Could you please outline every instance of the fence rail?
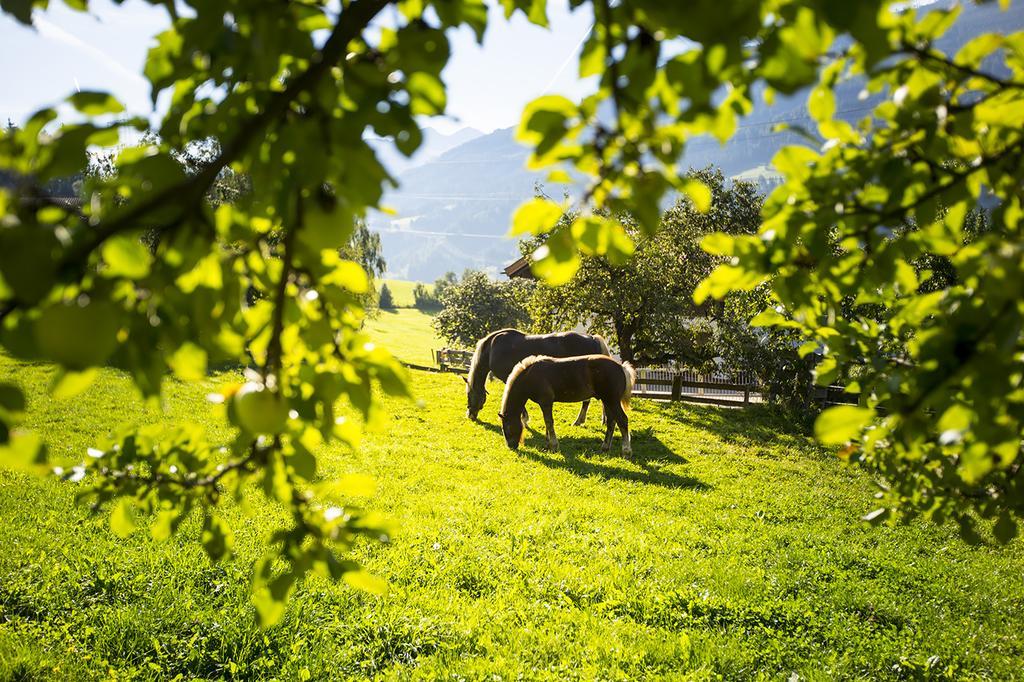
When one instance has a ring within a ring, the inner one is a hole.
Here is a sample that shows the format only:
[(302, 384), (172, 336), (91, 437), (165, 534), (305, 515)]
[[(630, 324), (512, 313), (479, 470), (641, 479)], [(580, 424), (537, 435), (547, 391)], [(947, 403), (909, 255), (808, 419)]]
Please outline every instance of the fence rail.
[[(729, 406), (744, 406), (765, 401), (763, 390), (749, 370), (723, 370), (705, 373), (684, 368), (660, 366), (636, 368), (637, 375), (633, 395), (641, 398), (702, 403)], [(443, 348), (432, 352), (437, 368), (412, 366), (413, 368), (467, 374), (473, 353), (467, 350)], [(858, 395), (847, 393), (841, 386), (815, 387), (813, 398), (824, 406), (856, 403)]]

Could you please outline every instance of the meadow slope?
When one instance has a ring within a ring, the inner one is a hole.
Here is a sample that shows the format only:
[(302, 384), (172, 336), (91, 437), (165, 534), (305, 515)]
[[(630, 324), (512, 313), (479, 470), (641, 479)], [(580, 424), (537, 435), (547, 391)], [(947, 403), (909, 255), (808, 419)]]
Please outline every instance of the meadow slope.
[[(379, 489), (366, 505), (391, 517), (399, 528), (391, 545), (360, 545), (357, 557), (391, 586), (381, 598), (315, 579), (302, 585), (282, 625), (260, 632), (248, 599), (247, 571), (265, 547), (267, 519), (281, 513), (268, 504), (256, 504), (248, 517), (236, 506), (225, 512), (237, 535), (238, 556), (215, 566), (196, 548), (197, 523), (163, 544), (140, 532), (123, 541), (109, 532), (105, 515), (92, 516), (74, 504), (75, 486), (0, 471), (0, 679), (265, 678), (283, 679), (718, 679), (799, 679), (1019, 678), (1024, 660), (1024, 552), (1020, 543), (1004, 548), (964, 546), (950, 529), (925, 525), (872, 529), (856, 521), (872, 504), (870, 482), (764, 412), (633, 401), (635, 463), (599, 450), (600, 426), (594, 411), (586, 427), (570, 427), (575, 405), (555, 412), (563, 451), (543, 452), (541, 435), (533, 434), (518, 455), (505, 448), (497, 424), (496, 383), (479, 425), (465, 420), (462, 382), (453, 375), (412, 373), (412, 388), (421, 402), (387, 400), (390, 418), (354, 451), (328, 447), (320, 453), (320, 476), (359, 472), (375, 476)], [(115, 422), (204, 421), (216, 437), (227, 437), (226, 427), (208, 419), (203, 397), (224, 374), (199, 385), (170, 384), (163, 411), (141, 408), (124, 377), (110, 370), (85, 395), (68, 402), (53, 401), (44, 392), (52, 370), (0, 358), (0, 375), (29, 389), (33, 426), (46, 434), (59, 461), (77, 461)]]

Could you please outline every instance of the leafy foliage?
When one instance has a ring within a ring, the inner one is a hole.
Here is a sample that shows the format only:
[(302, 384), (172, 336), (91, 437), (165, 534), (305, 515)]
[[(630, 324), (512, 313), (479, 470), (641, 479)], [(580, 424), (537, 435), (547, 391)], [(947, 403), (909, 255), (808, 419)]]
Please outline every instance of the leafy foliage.
[[(1024, 165), (1020, 112), (1024, 110), (1024, 63), (1018, 57), (1024, 33), (979, 36), (948, 56), (933, 45), (957, 18), (958, 7), (918, 15), (916, 11), (885, 15), (887, 48), (894, 56), (878, 65), (866, 45), (854, 45), (824, 70), (812, 97), (828, 102), (830, 87), (841, 78), (864, 77), (867, 90), (887, 95), (857, 127), (836, 120), (827, 104), (815, 110), (822, 148), (784, 148), (774, 162), (787, 180), (767, 201), (760, 237), (723, 239), (708, 247), (735, 260), (719, 269), (703, 285), (701, 297), (769, 282), (777, 306), (758, 317), (758, 324), (793, 329), (807, 348), (822, 348), (825, 356), (817, 369), (817, 383), (841, 382), (861, 397), (862, 410), (829, 410), (819, 417), (817, 432), (827, 442), (849, 443), (842, 453), (885, 479), (883, 506), (869, 516), (871, 521), (923, 515), (934, 520), (955, 519), (965, 540), (981, 541), (971, 509), (989, 522), (996, 539), (1005, 542), (1017, 534), (1018, 520), (1024, 512), (1022, 353), (1024, 349), (1024, 240), (1021, 235), (1021, 170)], [(999, 202), (990, 220), (976, 210), (990, 196)]]
[[(530, 307), (536, 325), (547, 331), (571, 328), (580, 322), (612, 340), (624, 360), (652, 363), (679, 360), (693, 366), (705, 365), (722, 352), (714, 341), (715, 325), (709, 321), (720, 318), (722, 305), (695, 305), (693, 291), (721, 259), (710, 255), (699, 246), (702, 238), (719, 230), (734, 234), (751, 234), (759, 227), (761, 199), (753, 185), (743, 182), (728, 183), (719, 171), (708, 169), (688, 174), (687, 181), (698, 182), (710, 190), (709, 204), (698, 208), (690, 198), (682, 198), (662, 215), (659, 232), (648, 236), (640, 230), (636, 221), (624, 213), (616, 218), (635, 245), (635, 251), (616, 267), (600, 256), (582, 256), (579, 268), (569, 281), (559, 287), (539, 286)], [(543, 238), (523, 241), (520, 248), (529, 255)], [(560, 220), (560, 227), (578, 223), (579, 215), (569, 213)]]
[(485, 273), (477, 271), (467, 271), (461, 281), (444, 288), (441, 301), (443, 308), (434, 318), (432, 325), (449, 342), (463, 346), (471, 346), (489, 333), (508, 327), (530, 327), (530, 319), (527, 309), (527, 303), (534, 287), (530, 280), (516, 279), (501, 282), (490, 279)]
[(447, 289), (452, 286), (458, 283), (458, 278), (455, 273), (449, 271), (443, 276), (437, 279), (432, 288), (428, 287), (421, 283), (417, 284), (413, 291), (414, 297), (415, 307), (422, 310), (439, 310), (442, 306), (441, 300)]

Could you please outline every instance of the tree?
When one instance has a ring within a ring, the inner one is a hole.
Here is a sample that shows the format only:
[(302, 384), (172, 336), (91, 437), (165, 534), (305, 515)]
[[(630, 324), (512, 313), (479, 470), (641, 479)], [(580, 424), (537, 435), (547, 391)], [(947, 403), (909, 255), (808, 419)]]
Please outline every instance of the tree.
[(514, 280), (499, 282), (490, 279), (484, 272), (468, 271), (461, 281), (446, 288), (442, 301), (443, 309), (434, 317), (432, 324), (443, 337), (453, 344), (469, 347), (491, 332), (508, 327), (526, 327), (530, 325), (530, 319), (526, 307), (534, 283), (524, 280)]
[(378, 306), (383, 310), (393, 310), (395, 306), (391, 291), (386, 283), (382, 285), (379, 295)]
[[(721, 317), (721, 305), (695, 305), (692, 292), (720, 260), (700, 248), (701, 238), (719, 230), (737, 234), (753, 234), (759, 225), (761, 199), (752, 183), (727, 182), (720, 171), (708, 169), (687, 175), (692, 180), (701, 182), (710, 189), (710, 205), (701, 213), (689, 198), (682, 198), (662, 215), (660, 231), (648, 237), (628, 214), (617, 218), (635, 245), (635, 252), (617, 266), (598, 256), (582, 256), (579, 268), (568, 282), (558, 287), (539, 286), (530, 309), (537, 326), (549, 331), (571, 328), (582, 322), (594, 331), (612, 339), (623, 360), (653, 363), (675, 358), (693, 366), (705, 365), (720, 352), (712, 342), (715, 334), (706, 320)], [(523, 242), (523, 252), (530, 255), (539, 245), (538, 239)], [(562, 225), (574, 223), (578, 215), (568, 214), (562, 218)]]
[(430, 310), (440, 308), (440, 302), (427, 286), (422, 283), (417, 283), (413, 289), (414, 303), (414, 307), (421, 310)]
[[(311, 571), (374, 590), (380, 586), (345, 555), (357, 537), (384, 538), (387, 530), (332, 494), (365, 490), (352, 480), (327, 490), (316, 477), (316, 446), (327, 439), (355, 443), (351, 424), (336, 419), (335, 406), (343, 397), (369, 418), (375, 414), (374, 387), (406, 395), (401, 366), (359, 332), (368, 279), (361, 265), (338, 254), (368, 208), (378, 206), (390, 178), (365, 140), (369, 128), (410, 156), (423, 140), (415, 117), (443, 114), (447, 98), (440, 75), (449, 57), (448, 29), (467, 26), (481, 41), (490, 16), (482, 0), (351, 0), (335, 5), (236, 1), (227, 15), (218, 3), (166, 4), (172, 26), (157, 36), (143, 69), (154, 91), (168, 102), (158, 139), (120, 150), (114, 177), (86, 179), (83, 212), (21, 201), (38, 186), (0, 192), (0, 346), (18, 357), (54, 361), (63, 367), (54, 391), (65, 396), (83, 388), (104, 362), (123, 369), (145, 397), (157, 397), (168, 369), (187, 380), (201, 380), (210, 361), (251, 365), (251, 387), (222, 386), (224, 416), (237, 428), (226, 453), (195, 429), (127, 429), (64, 477), (84, 482), (94, 509), (110, 510), (114, 530), (130, 533), (142, 512), (154, 512), (151, 533), (166, 537), (192, 513), (202, 518), (204, 547), (213, 559), (230, 552), (232, 534), (217, 509), (223, 497), (250, 495), (253, 481), (290, 511), (269, 555), (254, 568), (254, 597), (263, 624), (277, 621), (296, 581)], [(899, 509), (938, 520), (953, 515), (973, 540), (972, 508), (993, 520), (998, 539), (1015, 536), (1024, 501), (1021, 470), (1022, 235), (1024, 68), (1021, 34), (978, 36), (950, 57), (935, 48), (935, 39), (956, 22), (959, 7), (919, 10), (886, 0), (840, 3), (822, 0), (571, 1), (593, 9), (595, 23), (580, 52), (580, 76), (595, 76), (595, 91), (579, 102), (548, 94), (527, 106), (518, 131), (536, 168), (553, 167), (554, 179), (580, 178), (584, 211), (556, 228), (566, 206), (536, 198), (516, 211), (513, 234), (551, 234), (535, 254), (534, 272), (553, 284), (570, 280), (584, 254), (620, 261), (632, 252), (632, 240), (616, 216), (629, 212), (643, 235), (658, 231), (661, 199), (670, 189), (685, 193), (699, 210), (711, 200), (707, 186), (676, 171), (687, 140), (706, 133), (727, 140), (755, 98), (812, 86), (807, 105), (818, 126), (814, 147), (786, 148), (774, 162), (787, 181), (769, 197), (758, 237), (706, 238), (707, 249), (727, 259), (696, 293), (701, 301), (768, 280), (781, 309), (758, 322), (789, 326), (826, 352), (819, 380), (852, 379), (864, 405), (823, 414), (817, 430), (826, 442), (851, 441), (846, 453), (888, 481), (887, 503), (873, 520)], [(108, 93), (82, 91), (67, 99), (85, 120), (60, 124), (55, 109), (43, 109), (0, 137), (0, 167), (42, 183), (80, 170), (87, 148), (116, 146), (121, 129), (146, 130), (148, 119), (130, 116)], [(0, 458), (32, 472), (46, 466), (43, 440), (16, 425), (26, 401), (16, 385), (0, 384)], [(858, 77), (882, 100), (856, 125), (835, 118), (834, 89)], [(925, 252), (948, 256), (960, 283), (934, 293), (919, 292), (912, 262)], [(235, 204), (214, 205), (205, 198), (224, 169), (249, 177), (253, 192)], [(967, 245), (961, 221), (984, 193), (998, 200), (991, 232)], [(174, 158), (192, 143), (218, 139), (217, 156), (192, 176)], [(545, 0), (501, 0), (504, 11), (546, 25)], [(850, 299), (885, 309), (887, 324), (842, 313)], [(2, 10), (25, 24), (46, 1), (5, 2)], [(138, 241), (147, 229), (161, 235), (154, 254)], [(239, 411), (265, 413), (257, 435)], [(264, 295), (249, 307), (241, 294), (251, 285)], [(910, 216), (922, 227), (914, 234), (897, 231)], [(905, 344), (906, 354), (890, 354), (890, 340)]]
[(435, 281), (432, 289), (419, 282), (414, 288), (414, 295), (415, 307), (422, 310), (439, 310), (442, 306), (441, 300), (446, 290), (451, 286), (458, 283), (458, 279), (454, 272), (449, 271), (443, 276)]
[[(818, 384), (840, 383), (861, 396), (860, 405), (828, 409), (816, 421), (816, 433), (823, 442), (843, 445), (842, 456), (874, 472), (882, 481), (882, 505), (865, 518), (874, 522), (922, 515), (937, 522), (953, 518), (967, 541), (980, 542), (975, 511), (1003, 542), (1015, 536), (1024, 507), (1024, 394), (1019, 360), (1024, 349), (1024, 246), (1020, 218), (1024, 140), (1019, 113), (1024, 105), (1024, 64), (1017, 55), (1023, 35), (976, 37), (952, 56), (939, 52), (934, 43), (955, 20), (960, 8), (936, 11), (919, 22), (914, 11), (893, 17), (889, 41), (897, 56), (883, 66), (873, 63), (864, 49), (852, 48), (833, 64), (811, 97), (820, 136), (837, 141), (817, 151), (802, 147), (783, 148), (774, 162), (787, 179), (766, 203), (764, 224), (758, 237), (714, 237), (706, 247), (734, 261), (718, 268), (703, 286), (698, 299), (769, 282), (774, 303), (754, 323), (793, 331), (802, 338), (801, 354), (824, 350), (816, 371)], [(835, 119), (828, 86), (844, 73), (864, 73), (869, 90), (890, 93), (858, 129)], [(999, 200), (990, 223), (977, 208), (988, 193)]]
[[(452, 286), (458, 283), (459, 279), (455, 273), (451, 271), (448, 271), (441, 277), (434, 281), (433, 296), (439, 301), (442, 299), (447, 289)], [(467, 273), (463, 273), (465, 278)]]

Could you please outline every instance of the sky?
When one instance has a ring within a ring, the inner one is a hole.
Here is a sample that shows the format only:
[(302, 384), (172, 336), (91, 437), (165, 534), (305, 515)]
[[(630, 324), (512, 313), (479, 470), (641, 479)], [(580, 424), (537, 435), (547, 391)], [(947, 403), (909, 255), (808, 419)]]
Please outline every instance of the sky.
[[(149, 84), (141, 75), (146, 52), (154, 36), (169, 23), (164, 10), (136, 1), (117, 6), (108, 0), (92, 0), (89, 15), (73, 11), (58, 3), (51, 3), (51, 10), (35, 14), (35, 28), (25, 28), (6, 15), (0, 15), (0, 110), (0, 123), (24, 121), (36, 109), (56, 103), (77, 89), (110, 91), (124, 103), (131, 114), (152, 115)], [(541, 94), (557, 93), (576, 98), (586, 93), (588, 85), (577, 78), (576, 55), (592, 21), (585, 8), (570, 13), (566, 0), (552, 0), (549, 30), (529, 24), (519, 13), (509, 22), (495, 5), (491, 9), (491, 21), (482, 47), (468, 28), (450, 32), (452, 58), (442, 76), (448, 88), (448, 116), (422, 122), (446, 134), (467, 126), (485, 133), (515, 125), (525, 104)]]

